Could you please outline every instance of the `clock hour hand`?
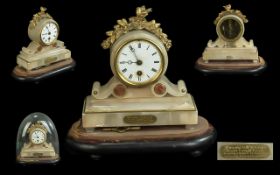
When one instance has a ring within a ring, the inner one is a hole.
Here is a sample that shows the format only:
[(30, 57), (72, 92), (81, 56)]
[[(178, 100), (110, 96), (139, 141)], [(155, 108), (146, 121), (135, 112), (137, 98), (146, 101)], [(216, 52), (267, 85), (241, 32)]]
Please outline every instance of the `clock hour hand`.
[(126, 64), (138, 63), (136, 62), (138, 61), (134, 62), (130, 60), (126, 61), (121, 61), (120, 64), (123, 64), (128, 63)]

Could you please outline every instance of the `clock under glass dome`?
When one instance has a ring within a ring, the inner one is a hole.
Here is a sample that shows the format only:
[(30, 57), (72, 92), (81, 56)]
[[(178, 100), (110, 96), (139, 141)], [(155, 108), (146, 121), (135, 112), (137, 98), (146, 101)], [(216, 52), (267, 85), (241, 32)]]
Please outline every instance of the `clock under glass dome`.
[(27, 116), (21, 123), (18, 130), (17, 139), (17, 144), (16, 151), (17, 161), (20, 163), (53, 163), (59, 161), (59, 143), (57, 131), (54, 124), (50, 118), (46, 115), (42, 113), (36, 112), (37, 113), (32, 113)]

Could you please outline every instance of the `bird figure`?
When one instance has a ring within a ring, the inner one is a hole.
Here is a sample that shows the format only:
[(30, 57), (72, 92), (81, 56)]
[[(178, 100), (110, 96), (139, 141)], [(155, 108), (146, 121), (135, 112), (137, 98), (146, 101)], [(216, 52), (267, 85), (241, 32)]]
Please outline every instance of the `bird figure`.
[(223, 6), (224, 7), (226, 11), (230, 11), (231, 9), (231, 4), (227, 4), (229, 5)]

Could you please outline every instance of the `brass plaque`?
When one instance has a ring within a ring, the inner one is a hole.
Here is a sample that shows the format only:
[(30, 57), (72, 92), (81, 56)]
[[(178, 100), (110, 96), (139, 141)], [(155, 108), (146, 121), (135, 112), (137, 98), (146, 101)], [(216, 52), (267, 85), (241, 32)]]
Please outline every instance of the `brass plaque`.
[(33, 156), (36, 157), (43, 157), (43, 153), (33, 153)]
[(57, 57), (49, 57), (45, 59), (45, 64), (49, 64), (57, 60)]
[(128, 116), (125, 116), (123, 119), (124, 123), (131, 124), (150, 124), (155, 123), (157, 119), (156, 116), (152, 115), (132, 115)]
[(272, 143), (240, 143), (218, 142), (218, 160), (273, 160), (273, 147)]

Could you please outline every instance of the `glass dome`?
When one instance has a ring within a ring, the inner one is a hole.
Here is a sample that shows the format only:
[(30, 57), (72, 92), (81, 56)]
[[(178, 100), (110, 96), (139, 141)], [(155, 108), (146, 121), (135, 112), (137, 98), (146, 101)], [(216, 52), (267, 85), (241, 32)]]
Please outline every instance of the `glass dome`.
[(50, 118), (46, 115), (42, 113), (36, 112), (37, 113), (32, 113), (27, 116), (22, 122), (19, 127), (17, 137), (17, 145), (16, 149), (17, 161), (20, 163), (53, 163), (59, 161), (59, 143), (57, 131), (54, 124)]

